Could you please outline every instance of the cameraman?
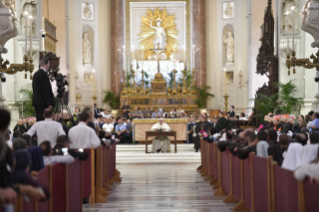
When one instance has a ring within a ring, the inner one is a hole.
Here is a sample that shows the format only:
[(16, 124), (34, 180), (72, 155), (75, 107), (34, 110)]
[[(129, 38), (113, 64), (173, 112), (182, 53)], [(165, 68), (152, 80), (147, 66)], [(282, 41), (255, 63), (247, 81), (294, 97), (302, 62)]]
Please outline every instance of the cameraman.
[(42, 58), (40, 61), (40, 68), (34, 75), (32, 84), (34, 97), (33, 95), (33, 105), (36, 111), (36, 115), (37, 121), (45, 120), (44, 119), (43, 113), (46, 108), (55, 106), (55, 101), (52, 89), (51, 83), (48, 76), (46, 72), (49, 71), (50, 64), (48, 58)]

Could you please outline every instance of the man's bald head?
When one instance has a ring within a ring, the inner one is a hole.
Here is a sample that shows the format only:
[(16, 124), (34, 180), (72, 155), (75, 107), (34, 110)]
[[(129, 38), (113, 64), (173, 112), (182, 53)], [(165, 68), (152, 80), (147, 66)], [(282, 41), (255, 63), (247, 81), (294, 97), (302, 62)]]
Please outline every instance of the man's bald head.
[(303, 133), (298, 133), (295, 138), (295, 140), (299, 143), (303, 145), (306, 145), (307, 143), (307, 138), (305, 134)]

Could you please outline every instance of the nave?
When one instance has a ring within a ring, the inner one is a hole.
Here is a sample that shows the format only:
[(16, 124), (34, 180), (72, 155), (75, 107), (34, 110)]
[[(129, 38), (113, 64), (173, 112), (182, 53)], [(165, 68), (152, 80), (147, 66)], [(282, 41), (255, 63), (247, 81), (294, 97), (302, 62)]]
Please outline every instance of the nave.
[[(175, 154), (170, 153), (164, 154), (144, 154), (143, 149), (144, 145), (133, 146), (125, 145), (118, 145), (117, 150), (117, 169), (121, 172), (122, 182), (115, 184), (116, 188), (111, 191), (106, 204), (84, 205), (83, 212), (105, 212), (124, 212), (128, 211), (133, 212), (197, 212), (229, 212), (235, 204), (227, 204), (223, 203), (223, 197), (215, 197), (212, 189), (196, 170), (200, 163), (200, 153), (194, 153), (191, 145), (179, 145), (179, 153)], [(127, 151), (131, 147), (133, 151)]]

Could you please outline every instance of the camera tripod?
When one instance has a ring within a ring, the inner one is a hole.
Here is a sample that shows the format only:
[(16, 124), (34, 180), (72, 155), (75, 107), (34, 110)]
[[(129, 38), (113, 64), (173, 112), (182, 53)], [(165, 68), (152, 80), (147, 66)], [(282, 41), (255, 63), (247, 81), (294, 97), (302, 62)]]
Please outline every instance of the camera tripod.
[[(65, 98), (64, 96), (62, 97), (57, 97), (57, 100), (56, 105), (54, 109), (54, 119), (56, 118), (57, 114), (59, 111), (59, 106), (61, 106), (62, 120), (63, 118), (63, 108), (65, 105), (65, 109), (67, 110), (71, 123), (72, 121), (72, 126), (76, 125), (75, 124), (70, 108), (68, 105), (69, 104), (66, 104)], [(58, 116), (57, 119), (59, 118)]]

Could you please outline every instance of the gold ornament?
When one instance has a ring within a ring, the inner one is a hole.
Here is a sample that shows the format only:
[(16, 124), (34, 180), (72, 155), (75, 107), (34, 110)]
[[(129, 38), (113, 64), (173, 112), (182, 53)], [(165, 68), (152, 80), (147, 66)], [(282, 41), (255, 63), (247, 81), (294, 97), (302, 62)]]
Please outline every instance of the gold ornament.
[(141, 17), (142, 21), (140, 26), (141, 30), (139, 34), (137, 35), (141, 37), (137, 40), (141, 43), (139, 43), (139, 50), (144, 52), (144, 56), (143, 60), (148, 58), (148, 56), (153, 55), (154, 51), (149, 50), (154, 48), (153, 42), (155, 34), (155, 30), (150, 27), (150, 22), (155, 23), (161, 19), (161, 27), (163, 27), (166, 33), (167, 37), (167, 42), (166, 40), (167, 45), (164, 52), (168, 57), (174, 52), (178, 52), (174, 46), (178, 46), (178, 36), (177, 38), (178, 31), (176, 27), (175, 21), (176, 19), (174, 15), (168, 15), (165, 7), (162, 11), (158, 8), (156, 8), (153, 13), (150, 9), (147, 9), (146, 15)]

